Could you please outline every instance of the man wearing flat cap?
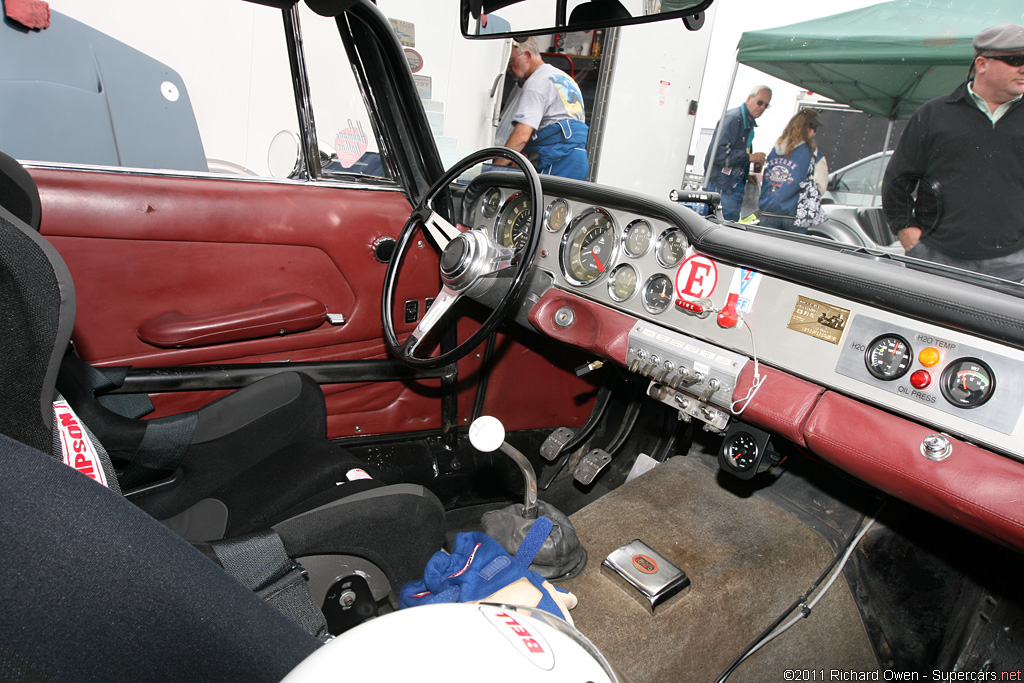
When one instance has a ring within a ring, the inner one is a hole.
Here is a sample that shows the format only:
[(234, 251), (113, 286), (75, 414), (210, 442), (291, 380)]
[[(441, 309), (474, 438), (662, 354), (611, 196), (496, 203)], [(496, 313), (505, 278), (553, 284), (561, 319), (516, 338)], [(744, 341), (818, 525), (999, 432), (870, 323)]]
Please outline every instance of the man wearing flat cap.
[[(982, 30), (973, 40), (975, 56), (966, 81), (951, 94), (928, 101), (910, 119), (885, 173), (883, 203), (887, 217), (908, 255), (1014, 281), (1024, 281), (1024, 75), (1024, 25), (1004, 24)], [(937, 187), (941, 202), (924, 201), (923, 187)]]

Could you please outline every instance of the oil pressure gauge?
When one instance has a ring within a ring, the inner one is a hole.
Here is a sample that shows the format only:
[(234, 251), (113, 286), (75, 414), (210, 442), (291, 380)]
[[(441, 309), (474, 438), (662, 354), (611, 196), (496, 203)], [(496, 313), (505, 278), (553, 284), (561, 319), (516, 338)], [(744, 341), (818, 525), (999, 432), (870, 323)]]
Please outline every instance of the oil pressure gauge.
[(903, 337), (893, 334), (878, 336), (868, 347), (865, 352), (865, 363), (868, 370), (873, 376), (881, 380), (890, 381), (898, 379), (906, 374), (913, 362), (913, 351), (908, 343)]
[(973, 358), (965, 358), (956, 360), (946, 367), (941, 376), (941, 390), (943, 395), (952, 405), (964, 408), (973, 408), (981, 405), (987, 401), (993, 393), (995, 388), (995, 377), (990, 367), (981, 360)]
[(751, 479), (760, 471), (778, 464), (781, 459), (778, 453), (770, 446), (770, 435), (766, 432), (742, 423), (734, 422), (729, 426), (719, 450), (718, 456), (719, 464), (722, 470), (741, 479)]

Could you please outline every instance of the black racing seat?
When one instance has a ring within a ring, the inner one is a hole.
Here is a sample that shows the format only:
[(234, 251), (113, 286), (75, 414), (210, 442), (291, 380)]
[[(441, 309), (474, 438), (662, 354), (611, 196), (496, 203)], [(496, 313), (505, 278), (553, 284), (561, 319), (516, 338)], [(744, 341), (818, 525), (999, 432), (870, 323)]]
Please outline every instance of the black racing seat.
[[(421, 575), (427, 560), (444, 542), (444, 511), (436, 497), (421, 486), (405, 484), (389, 485), (350, 474), (366, 466), (322, 436), (274, 433), (276, 420), (288, 420), (289, 406), (268, 413), (244, 399), (261, 391), (253, 385), (207, 407), (208, 413), (195, 416), (195, 435), (216, 437), (225, 424), (241, 426), (229, 434), (219, 434), (227, 462), (244, 469), (217, 472), (203, 488), (233, 492), (221, 501), (227, 511), (226, 535), (233, 536), (270, 529), (278, 535), (289, 558), (314, 558), (327, 574), (365, 562), (383, 574), (383, 594)], [(55, 401), (61, 398), (55, 385), (71, 338), (75, 311), (75, 295), (70, 273), (59, 254), (40, 234), (10, 212), (0, 206), (0, 344), (5, 350), (0, 356), (0, 433), (38, 450), (48, 452), (85, 473), (104, 476), (111, 489), (119, 489), (112, 461), (104, 458), (103, 439), (92, 439), (100, 453), (92, 461), (80, 454), (80, 431), (90, 432), (88, 404), (80, 417), (61, 410), (61, 420), (55, 420)], [(255, 438), (273, 444), (273, 449), (253, 459), (251, 450), (237, 457), (231, 447), (251, 443)], [(293, 397), (317, 387), (309, 379), (294, 374), (278, 384), (294, 390)], [(185, 519), (184, 527), (198, 528), (201, 533), (184, 535), (199, 540), (219, 537), (208, 533), (208, 518), (199, 513), (200, 521)], [(196, 468), (202, 467), (202, 452), (196, 451)], [(247, 429), (257, 429), (257, 437), (245, 435)]]
[[(94, 368), (78, 356), (70, 344), (59, 363), (56, 387), (107, 451), (115, 465), (121, 490), (134, 503), (188, 539), (202, 541), (243, 534), (301, 510), (304, 501), (346, 479), (350, 471), (364, 466), (342, 449), (326, 441), (326, 411), (324, 397), (317, 383), (304, 374), (289, 372), (271, 376), (225, 396), (197, 410), (177, 415), (145, 420), (139, 418), (153, 408), (147, 397), (101, 393), (121, 385), (126, 368)], [(0, 151), (0, 204), (38, 233), (42, 211), (38, 189), (30, 173), (16, 160)], [(348, 488), (365, 488), (364, 482)], [(273, 454), (274, 461), (262, 462)]]
[(277, 682), (319, 646), (320, 642), (218, 568), (194, 548), (126, 500), (35, 449), (0, 434), (0, 501), (0, 576), (0, 678), (6, 682), (73, 681), (218, 681)]

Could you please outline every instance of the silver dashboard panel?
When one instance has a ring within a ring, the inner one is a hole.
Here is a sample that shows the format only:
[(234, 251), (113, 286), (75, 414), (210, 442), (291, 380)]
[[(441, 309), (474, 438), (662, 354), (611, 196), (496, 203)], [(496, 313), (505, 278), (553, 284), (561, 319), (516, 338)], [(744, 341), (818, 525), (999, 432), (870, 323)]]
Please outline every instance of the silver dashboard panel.
[[(1024, 407), (1024, 364), (988, 350), (982, 349), (949, 336), (936, 336), (922, 333), (912, 328), (861, 315), (856, 318), (849, 327), (836, 367), (836, 372), (887, 391), (898, 397), (918, 402), (951, 415), (960, 415), (969, 409), (970, 419), (978, 424), (1011, 435)], [(985, 362), (992, 370), (993, 394), (983, 404), (968, 408), (954, 406), (946, 399), (941, 390), (942, 377), (952, 363), (965, 358), (976, 358)], [(878, 379), (867, 370), (864, 356), (873, 340), (888, 335), (898, 335), (909, 342), (913, 359), (902, 377), (892, 380)], [(918, 357), (920, 350), (930, 348), (940, 349), (941, 361), (926, 367)], [(927, 387), (918, 388), (912, 385), (909, 379), (915, 371), (928, 373), (932, 378)]]
[[(682, 266), (666, 267), (658, 261), (655, 247), (635, 257), (620, 248), (614, 262), (605, 264), (608, 272), (581, 287), (564, 278), (559, 263), (559, 249), (565, 231), (543, 228), (535, 266), (548, 273), (555, 287), (601, 304), (670, 331), (677, 332), (721, 350), (759, 360), (804, 379), (1018, 459), (1024, 461), (1024, 422), (1020, 418), (1024, 398), (1016, 387), (1024, 383), (1024, 351), (925, 322), (721, 261), (713, 260), (715, 283), (705, 300), (709, 309), (701, 317), (673, 302), (658, 314), (644, 308), (639, 291), (621, 301), (610, 294), (607, 274), (625, 262), (637, 269), (638, 284), (661, 275), (675, 282)], [(967, 409), (902, 393), (889, 382), (872, 382), (864, 369), (863, 352), (850, 345), (871, 342), (870, 333), (861, 333), (861, 318), (871, 319), (883, 329), (899, 331), (910, 340), (920, 337), (940, 339), (990, 363), (999, 380), (999, 389), (985, 407)], [(808, 300), (819, 302), (828, 310), (846, 311), (844, 327), (816, 337), (797, 331), (791, 323), (798, 308)], [(655, 239), (666, 230), (679, 227), (658, 218), (605, 206), (620, 240), (625, 227), (635, 220), (646, 219), (652, 226)], [(714, 313), (728, 305), (731, 297), (738, 297), (739, 326), (720, 326)], [(566, 198), (570, 215), (577, 216), (595, 204)], [(494, 230), (474, 206), (472, 226)], [(899, 263), (881, 261), (878, 268), (901, 268)], [(688, 244), (683, 262), (697, 254)], [(546, 208), (559, 197), (546, 196), (543, 203)]]

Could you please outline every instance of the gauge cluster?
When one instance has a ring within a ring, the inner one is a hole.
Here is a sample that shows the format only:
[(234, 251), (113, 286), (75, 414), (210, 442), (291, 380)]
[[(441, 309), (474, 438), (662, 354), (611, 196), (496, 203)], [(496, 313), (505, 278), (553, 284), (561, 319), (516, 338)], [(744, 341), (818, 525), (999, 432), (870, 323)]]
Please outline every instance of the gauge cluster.
[[(690, 245), (682, 229), (659, 220), (560, 197), (545, 197), (542, 224), (541, 253), (549, 270), (566, 285), (579, 293), (610, 303), (644, 317), (658, 316), (671, 309), (676, 298), (674, 278), (676, 270), (690, 252)], [(470, 209), (471, 227), (486, 231), (501, 245), (518, 249), (524, 246), (532, 221), (530, 198), (522, 192), (503, 187), (495, 186), (487, 189)]]
[(941, 338), (861, 315), (854, 318), (850, 326), (835, 369), (839, 374), (868, 383), (911, 401), (927, 405), (949, 414), (957, 415), (1005, 434), (1013, 433), (1024, 407), (1024, 366), (1018, 361), (947, 338)]

